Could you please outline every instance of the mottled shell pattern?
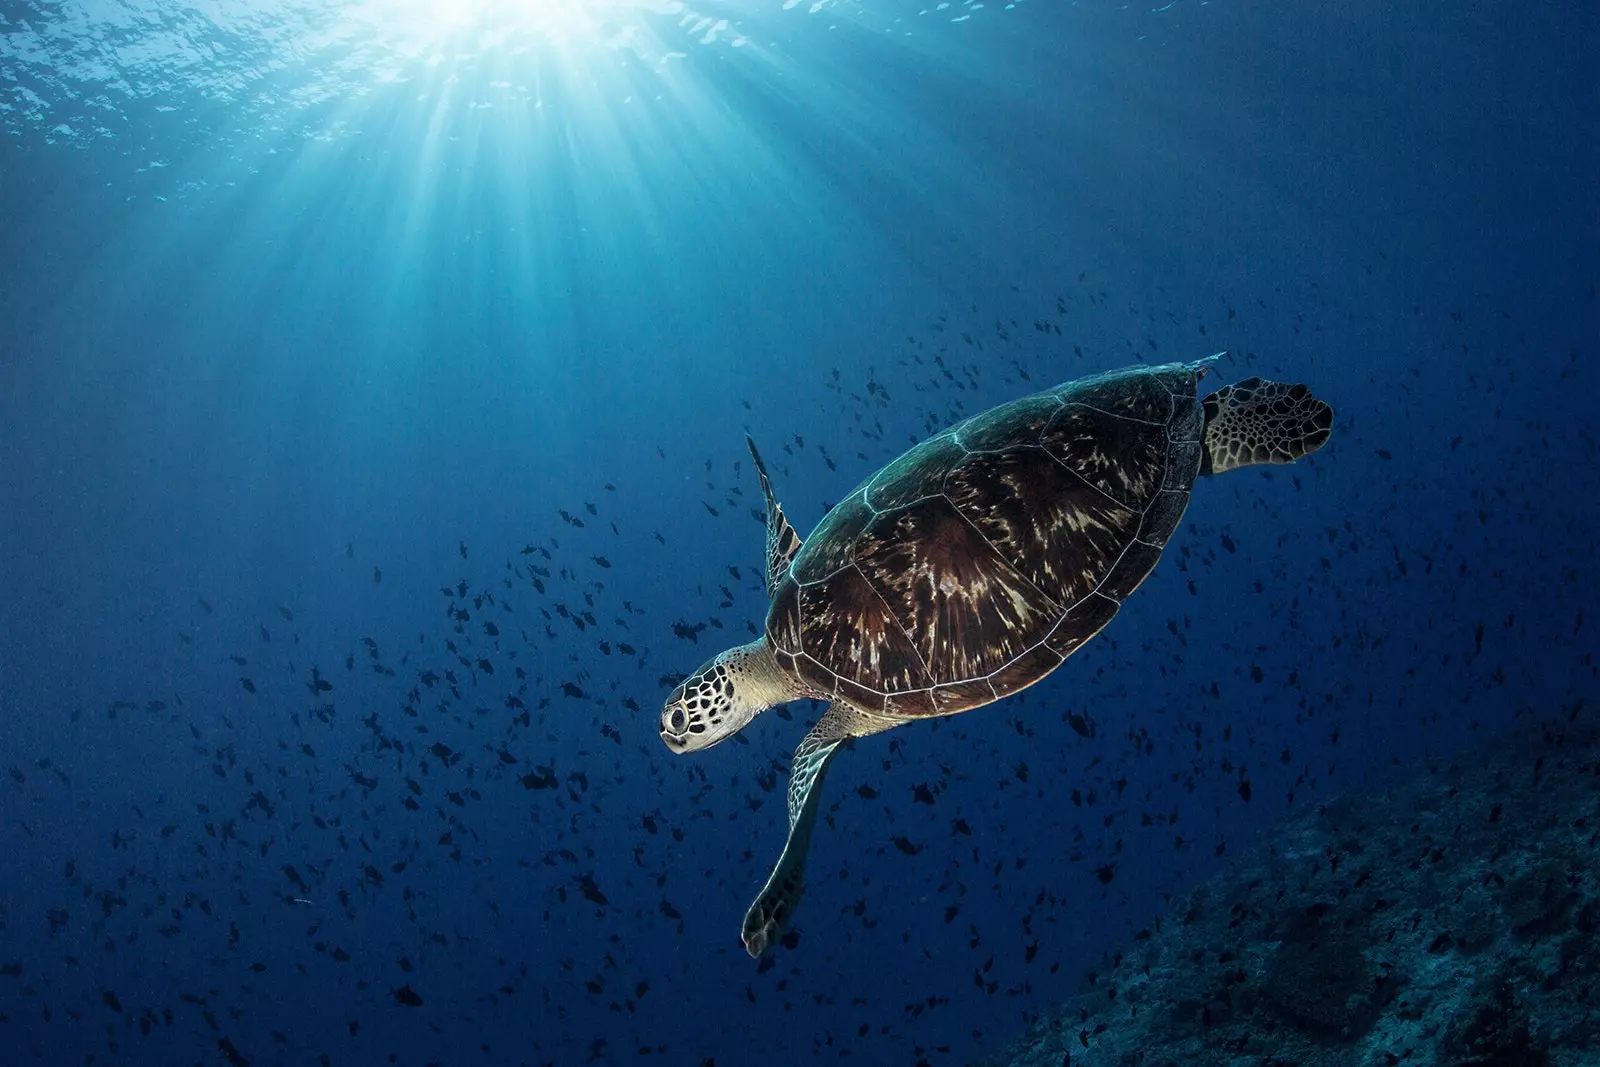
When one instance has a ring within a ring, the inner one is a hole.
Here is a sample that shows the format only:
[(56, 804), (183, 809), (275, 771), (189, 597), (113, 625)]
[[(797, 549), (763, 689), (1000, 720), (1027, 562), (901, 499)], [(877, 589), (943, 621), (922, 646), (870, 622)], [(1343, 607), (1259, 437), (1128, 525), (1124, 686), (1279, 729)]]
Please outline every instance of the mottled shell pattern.
[(1122, 602), (1149, 574), (1183, 514), (1201, 464), (1204, 415), (1196, 390), (1202, 363), (1125, 370), (1071, 382), (981, 413), (910, 449), (833, 508), (805, 541), (773, 596), (765, 631), (777, 662), (819, 693), (892, 718), (949, 715), (996, 701), (1041, 679), (1110, 622)]

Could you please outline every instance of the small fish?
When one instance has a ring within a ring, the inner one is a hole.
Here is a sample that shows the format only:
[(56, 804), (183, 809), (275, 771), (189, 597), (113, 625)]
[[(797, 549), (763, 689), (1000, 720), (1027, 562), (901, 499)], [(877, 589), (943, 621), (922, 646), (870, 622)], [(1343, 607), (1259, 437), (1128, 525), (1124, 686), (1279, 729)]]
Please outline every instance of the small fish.
[(231, 1067), (250, 1067), (251, 1061), (243, 1055), (227, 1037), (220, 1037), (217, 1043), (219, 1051)]

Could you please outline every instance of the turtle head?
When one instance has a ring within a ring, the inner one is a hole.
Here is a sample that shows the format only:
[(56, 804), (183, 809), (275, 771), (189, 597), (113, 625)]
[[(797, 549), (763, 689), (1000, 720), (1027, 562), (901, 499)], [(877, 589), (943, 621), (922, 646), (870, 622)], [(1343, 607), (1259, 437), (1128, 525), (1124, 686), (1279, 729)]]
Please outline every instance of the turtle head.
[(780, 672), (763, 639), (728, 650), (710, 660), (676, 687), (664, 705), (660, 717), (660, 734), (665, 744), (674, 752), (685, 753), (709, 748), (738, 732), (762, 711), (795, 697), (790, 681)]

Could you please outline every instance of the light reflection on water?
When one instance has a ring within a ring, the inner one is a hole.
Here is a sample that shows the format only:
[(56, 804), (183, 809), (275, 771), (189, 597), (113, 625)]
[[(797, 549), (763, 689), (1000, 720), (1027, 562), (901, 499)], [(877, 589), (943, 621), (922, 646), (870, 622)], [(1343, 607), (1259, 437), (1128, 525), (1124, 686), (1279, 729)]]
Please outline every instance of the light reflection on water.
[[(358, 0), (348, 3), (314, 0), (25, 0), (0, 16), (0, 125), (8, 134), (69, 143), (121, 137), (152, 127), (169, 132), (189, 120), (208, 125), (207, 139), (258, 129), (288, 128), (304, 121), (292, 114), (319, 104), (357, 99), (387, 86), (417, 86), (419, 98), (448, 89), (462, 108), (488, 108), (525, 102), (544, 107), (553, 81), (581, 82), (618, 101), (666, 82), (690, 58), (713, 53), (747, 63), (775, 62), (772, 44), (799, 30), (828, 31), (845, 24), (899, 37), (966, 20), (986, 6), (979, 0), (962, 3), (882, 0), (875, 9), (853, 0)], [(318, 121), (307, 136), (337, 135), (340, 124)], [(219, 107), (231, 122), (216, 123)]]

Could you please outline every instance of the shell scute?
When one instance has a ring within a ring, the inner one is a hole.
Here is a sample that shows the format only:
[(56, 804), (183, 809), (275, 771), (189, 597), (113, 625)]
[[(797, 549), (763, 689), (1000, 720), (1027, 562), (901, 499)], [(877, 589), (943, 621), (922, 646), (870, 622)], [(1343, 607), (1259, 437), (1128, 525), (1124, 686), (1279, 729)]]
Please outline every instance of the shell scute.
[(946, 479), (945, 495), (986, 540), (1035, 587), (1061, 607), (1073, 603), (1093, 590), (1140, 527), (1139, 513), (1116, 504), (1076, 476), (1038, 447), (1032, 446), (974, 456)]
[(956, 682), (942, 685), (931, 692), (936, 715), (949, 715), (988, 704), (1000, 698), (987, 678)]
[(919, 499), (937, 494), (947, 474), (966, 459), (966, 452), (951, 433), (945, 433), (917, 445), (886, 467), (867, 484), (866, 502), (873, 511), (881, 513), (905, 506)]
[(1170, 440), (1175, 443), (1182, 442), (1192, 442), (1198, 445), (1202, 439), (1204, 424), (1203, 410), (1199, 398), (1191, 394), (1178, 393), (1172, 397), (1172, 417), (1168, 424)]
[(887, 695), (843, 676), (839, 676), (836, 696), (859, 708), (882, 713), (886, 708)]
[(892, 693), (887, 696), (883, 707), (886, 714), (896, 718), (922, 718), (938, 716), (940, 712), (934, 700), (932, 688), (899, 693)]
[(866, 531), (857, 552), (858, 567), (915, 645), (932, 682), (943, 683), (986, 676), (1030, 647), (1060, 611), (1058, 606), (1032, 586), (959, 512), (949, 500), (941, 496), (925, 500), (877, 518)]
[(823, 519), (804, 542), (792, 565), (791, 572), (794, 578), (803, 585), (821, 581), (852, 562), (858, 537), (875, 515), (866, 504), (863, 491), (859, 489), (836, 505)]
[[(1092, 407), (1102, 412), (1123, 418), (1164, 426), (1172, 419), (1174, 389), (1159, 369), (1150, 368), (1129, 372), (1114, 372), (1066, 385), (1058, 391), (1063, 401)], [(1193, 384), (1188, 388), (1192, 396)]]
[(1139, 539), (1161, 547), (1165, 546), (1181, 520), (1190, 498), (1188, 490), (1165, 489), (1158, 494), (1144, 514), (1138, 532)]
[(1106, 576), (1098, 591), (1100, 595), (1119, 601), (1126, 599), (1143, 581), (1153, 569), (1161, 554), (1161, 547), (1137, 539), (1128, 544), (1121, 557)]
[(998, 698), (1013, 694), (1043, 678), (1062, 662), (1064, 657), (1042, 642), (1028, 650), (1012, 662), (1002, 667), (991, 676), (989, 681)]
[(1203, 446), (1200, 440), (1192, 441), (1175, 441), (1169, 445), (1165, 473), (1162, 483), (1162, 489), (1169, 491), (1187, 491), (1192, 485), (1199, 470)]
[(803, 647), (802, 638), (803, 625), (799, 597), (799, 587), (792, 577), (785, 580), (779, 587), (769, 608), (766, 624), (766, 635), (775, 652), (787, 654), (791, 657), (801, 652)]
[(878, 692), (877, 705), (882, 705), (882, 693), (924, 689), (936, 684), (904, 626), (858, 568), (846, 567), (821, 583), (800, 587), (799, 608), (805, 620), (804, 652), (819, 663), (827, 665), (842, 679), (865, 683)]
[(1061, 409), (1061, 401), (1052, 394), (1037, 394), (1013, 401), (972, 417), (954, 428), (953, 435), (968, 452), (994, 451), (1009, 448), (1021, 442), (1037, 442), (1052, 418)]
[(837, 695), (839, 688), (839, 678), (835, 672), (809, 655), (803, 653), (795, 657), (795, 672), (801, 679), (816, 695), (817, 699), (831, 700)]
[(1126, 419), (1074, 402), (1063, 407), (1048, 425), (1041, 442), (1048, 452), (1074, 474), (1112, 500), (1134, 511), (1142, 511), (1152, 495), (1163, 485), (1168, 444), (1165, 427)]
[(1069, 609), (1046, 639), (1046, 643), (1064, 659), (1069, 656), (1107, 625), (1120, 608), (1120, 602), (1097, 593), (1091, 595)]

